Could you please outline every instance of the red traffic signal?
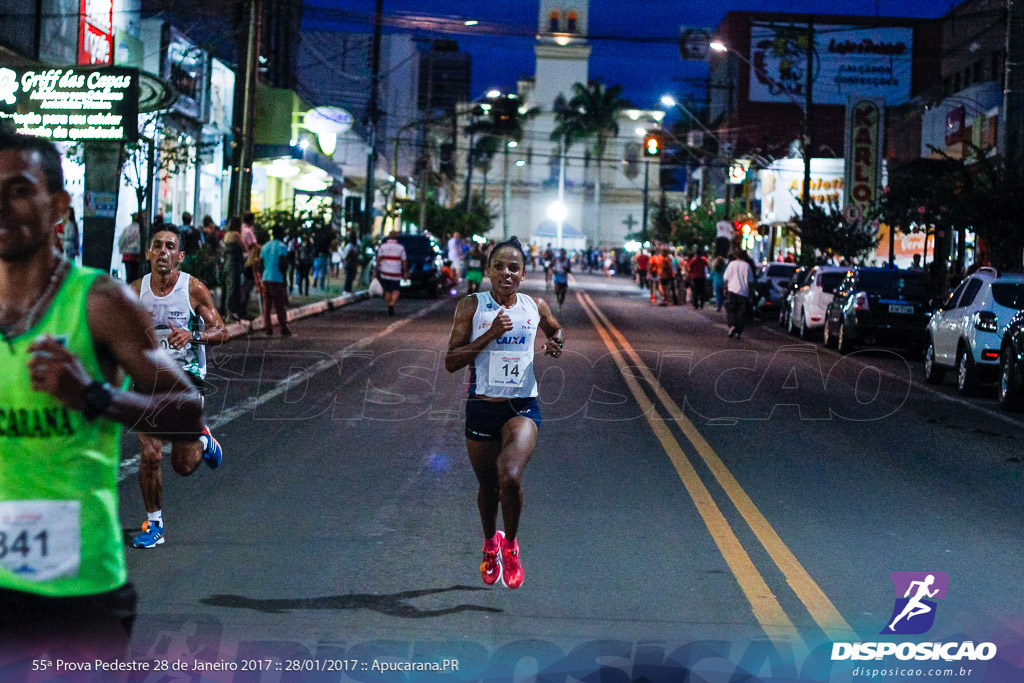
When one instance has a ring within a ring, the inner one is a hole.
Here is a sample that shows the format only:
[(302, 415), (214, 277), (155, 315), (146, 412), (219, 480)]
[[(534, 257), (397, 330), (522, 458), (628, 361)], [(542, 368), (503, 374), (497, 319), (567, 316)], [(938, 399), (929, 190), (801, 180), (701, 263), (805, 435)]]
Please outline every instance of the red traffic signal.
[(644, 156), (651, 157), (660, 157), (662, 154), (662, 145), (660, 137), (658, 134), (649, 132), (645, 135), (644, 144)]

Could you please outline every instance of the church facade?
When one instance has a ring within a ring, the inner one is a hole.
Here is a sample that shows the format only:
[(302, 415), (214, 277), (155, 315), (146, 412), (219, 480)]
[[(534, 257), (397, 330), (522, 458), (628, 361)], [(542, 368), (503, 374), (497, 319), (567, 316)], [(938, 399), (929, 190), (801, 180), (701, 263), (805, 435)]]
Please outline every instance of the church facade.
[[(570, 250), (588, 247), (622, 247), (628, 235), (641, 232), (646, 169), (650, 223), (659, 195), (659, 159), (644, 160), (642, 149), (644, 131), (659, 127), (664, 112), (626, 109), (618, 119), (619, 133), (609, 138), (600, 166), (592, 155), (593, 140), (585, 140), (570, 147), (560, 159), (560, 144), (550, 138), (556, 126), (554, 104), (559, 94), (570, 100), (574, 83), (587, 84), (589, 77), (588, 2), (580, 0), (568, 5), (566, 0), (540, 0), (537, 35), (535, 44), (536, 66), (534, 77), (519, 81), (516, 94), (521, 114), (535, 108), (539, 112), (525, 121), (521, 141), (499, 149), (488, 172), (487, 199), (497, 216), (487, 237), (499, 240), (515, 234), (522, 241), (557, 247), (557, 224), (551, 207), (559, 201), (559, 179), (564, 163), (562, 246)], [(476, 193), (482, 192), (480, 172), (475, 170), (474, 183)], [(600, 189), (596, 187), (600, 171)]]

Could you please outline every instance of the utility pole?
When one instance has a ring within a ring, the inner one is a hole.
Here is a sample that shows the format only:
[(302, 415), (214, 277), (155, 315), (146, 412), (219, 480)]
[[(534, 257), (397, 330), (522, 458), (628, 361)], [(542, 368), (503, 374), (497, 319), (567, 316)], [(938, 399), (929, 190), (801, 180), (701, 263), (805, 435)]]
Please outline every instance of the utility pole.
[(801, 200), (801, 219), (806, 221), (809, 211), (810, 197), (811, 157), (813, 153), (813, 122), (812, 118), (813, 96), (813, 68), (814, 46), (814, 20), (812, 15), (808, 20), (807, 30), (805, 104), (805, 111), (802, 134), (804, 171), (803, 176), (803, 188)]
[(469, 137), (467, 155), (467, 167), (465, 187), (464, 210), (468, 213), (471, 209), (472, 176), (474, 156), (474, 140), (476, 117), (474, 115), (469, 127)]
[(1024, 43), (1024, 0), (1007, 0), (1007, 29), (1005, 50), (1006, 54), (1004, 90), (1004, 102), (1002, 120), (1004, 127), (1004, 157), (1007, 170), (1015, 170), (1021, 161), (1024, 141), (1024, 119)]
[(428, 63), (428, 86), (426, 102), (426, 109), (421, 130), (421, 142), (422, 146), (420, 162), (421, 170), (417, 195), (419, 202), (419, 219), (417, 225), (418, 229), (421, 234), (427, 230), (427, 204), (429, 196), (430, 149), (427, 133), (427, 124), (433, 116), (433, 103), (434, 45), (432, 39), (429, 44)]
[(509, 231), (508, 214), (508, 206), (510, 202), (509, 162), (509, 146), (510, 142), (507, 138), (503, 138), (503, 144), (504, 148), (503, 153), (503, 180), (502, 213), (503, 234), (507, 235)]
[(377, 129), (380, 114), (378, 105), (380, 73), (380, 49), (382, 26), (382, 8), (383, 0), (376, 0), (376, 6), (372, 50), (372, 75), (370, 96), (367, 113), (367, 144), (368, 142), (366, 173), (366, 183), (364, 203), (363, 222), (361, 228), (361, 235), (365, 236), (371, 233), (373, 226), (374, 218), (373, 214), (375, 185), (375, 174), (377, 155)]
[(259, 54), (263, 0), (248, 0), (247, 28), (243, 76), (241, 91), (241, 101), (236, 97), (236, 106), (234, 128), (239, 138), (234, 143), (231, 185), (229, 191), (229, 215), (239, 215), (250, 208), (252, 173), (252, 166), (254, 158), (254, 127), (253, 123), (257, 80), (257, 62)]

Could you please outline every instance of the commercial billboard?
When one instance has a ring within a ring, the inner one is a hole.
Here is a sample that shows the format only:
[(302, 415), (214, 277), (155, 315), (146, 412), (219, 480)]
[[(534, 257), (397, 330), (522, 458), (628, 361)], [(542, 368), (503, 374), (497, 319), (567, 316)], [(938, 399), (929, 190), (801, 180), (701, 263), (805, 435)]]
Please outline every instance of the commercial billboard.
[[(893, 27), (826, 25), (814, 25), (812, 92), (814, 104), (846, 105), (849, 95), (882, 98), (893, 104), (905, 102), (910, 98), (913, 28)], [(751, 26), (751, 42), (749, 99), (756, 102), (803, 103), (806, 94), (808, 34), (806, 22)]]
[(0, 117), (12, 119), (19, 133), (44, 137), (57, 141), (83, 141), (87, 140), (134, 141), (138, 136), (139, 72), (133, 69), (114, 67), (99, 69), (80, 68), (24, 69), (16, 70), (0, 67)]
[(81, 0), (79, 17), (80, 29), (78, 63), (82, 65), (112, 65), (114, 53), (113, 0)]

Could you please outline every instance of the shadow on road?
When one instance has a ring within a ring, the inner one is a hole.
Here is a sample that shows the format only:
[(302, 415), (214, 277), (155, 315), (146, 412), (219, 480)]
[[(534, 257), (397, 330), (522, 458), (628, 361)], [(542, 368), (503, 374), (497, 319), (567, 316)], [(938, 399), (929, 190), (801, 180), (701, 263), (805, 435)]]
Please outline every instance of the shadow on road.
[(422, 609), (406, 603), (407, 600), (441, 593), (457, 591), (481, 591), (489, 589), (472, 586), (457, 585), (448, 588), (428, 589), (401, 592), (393, 594), (354, 594), (305, 598), (279, 599), (256, 599), (238, 595), (214, 595), (200, 600), (201, 604), (210, 606), (249, 609), (266, 613), (282, 613), (294, 610), (332, 610), (365, 609), (376, 611), (386, 615), (407, 618), (421, 618), (442, 616), (467, 611), (502, 613), (502, 609), (465, 604), (439, 609)]

